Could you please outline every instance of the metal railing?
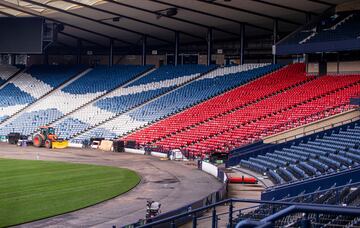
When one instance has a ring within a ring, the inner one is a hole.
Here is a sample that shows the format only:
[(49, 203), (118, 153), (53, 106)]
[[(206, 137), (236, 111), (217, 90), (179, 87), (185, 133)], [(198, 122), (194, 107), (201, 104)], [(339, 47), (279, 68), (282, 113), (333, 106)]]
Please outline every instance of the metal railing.
[[(199, 221), (206, 219), (211, 219), (209, 227), (216, 228), (218, 227), (219, 216), (225, 216), (226, 223), (227, 227), (234, 227), (235, 223), (239, 223), (235, 227), (240, 227), (255, 223), (273, 225), (276, 220), (292, 214), (301, 212), (307, 214), (307, 213), (322, 214), (348, 215), (355, 216), (360, 216), (360, 208), (318, 204), (312, 204), (289, 202), (271, 201), (267, 201), (248, 199), (241, 199), (233, 198), (225, 200), (216, 203), (170, 217), (146, 224), (137, 226), (141, 228), (160, 227), (169, 227), (174, 228), (178, 226), (177, 221), (178, 221), (184, 218), (190, 218), (192, 219), (191, 223), (193, 228), (197, 227)], [(242, 221), (238, 221), (234, 213), (237, 212), (241, 213), (243, 211), (255, 210), (257, 208), (262, 205), (268, 205), (271, 210), (271, 214), (269, 215), (265, 214), (265, 217), (258, 221), (243, 219)], [(255, 204), (255, 206), (238, 209), (235, 210), (236, 203), (242, 203)], [(217, 210), (220, 206), (224, 206), (227, 208), (226, 212), (218, 213)], [(198, 216), (210, 211), (210, 216), (203, 217)]]

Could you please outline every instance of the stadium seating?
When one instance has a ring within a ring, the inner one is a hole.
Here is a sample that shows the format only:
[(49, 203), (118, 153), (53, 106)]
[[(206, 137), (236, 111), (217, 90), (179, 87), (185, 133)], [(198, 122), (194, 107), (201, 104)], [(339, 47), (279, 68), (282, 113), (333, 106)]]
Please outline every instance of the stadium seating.
[(325, 135), (319, 135), (313, 140), (304, 141), (300, 143), (294, 143), (289, 147), (285, 147), (285, 148), (247, 159), (240, 162), (240, 165), (260, 173), (267, 173), (275, 183), (283, 183), (300, 179), (303, 179), (312, 176), (341, 169), (346, 169), (350, 166), (356, 166), (360, 164), (360, 122), (358, 121), (354, 127), (348, 127), (339, 131), (333, 131)]
[[(293, 197), (285, 197), (278, 202), (308, 203), (315, 204), (337, 205), (359, 207), (360, 205), (359, 201), (360, 191), (360, 182), (355, 183), (351, 183), (341, 186), (336, 186), (336, 182), (332, 187), (325, 189), (320, 188), (312, 192), (306, 193), (305, 192)], [(330, 214), (326, 215), (321, 213), (317, 216), (311, 213), (306, 216), (311, 222), (311, 226), (322, 227), (357, 227), (360, 223), (358, 217), (342, 215)], [(249, 219), (258, 221), (272, 215), (278, 211), (286, 208), (286, 206), (279, 204), (275, 205), (265, 204), (261, 204), (258, 208), (249, 212), (242, 212), (238, 214), (236, 220), (239, 221), (249, 220)], [(294, 213), (288, 216), (285, 216), (274, 222), (274, 227), (301, 227), (302, 223), (302, 213)]]
[(280, 42), (277, 46), (277, 51), (279, 54), (312, 52), (323, 51), (355, 49), (360, 46), (360, 29), (357, 27), (360, 22), (360, 13), (356, 11), (351, 12), (338, 12), (330, 16), (321, 18), (317, 21), (309, 23), (301, 29)]
[(68, 116), (67, 118), (56, 123), (56, 128), (59, 128), (58, 134), (65, 138), (69, 138), (93, 126), (116, 116), (142, 104), (164, 93), (169, 91), (186, 82), (200, 76), (202, 74), (214, 68), (215, 66), (208, 67), (203, 65), (185, 65), (177, 67), (169, 66), (164, 66), (136, 80), (122, 88), (115, 90), (111, 93), (75, 112)]
[(19, 111), (38, 99), (47, 94), (61, 84), (73, 77), (85, 68), (82, 66), (44, 66), (34, 65), (25, 72), (19, 74), (6, 83), (0, 91), (1, 96), (0, 111), (1, 119), (3, 120)]
[[(182, 131), (187, 135), (189, 129), (201, 124), (205, 121), (209, 121), (215, 118), (217, 118), (237, 109), (253, 103), (268, 96), (274, 95), (279, 91), (311, 79), (311, 77), (306, 77), (304, 73), (304, 64), (295, 64), (263, 77), (239, 87), (224, 94), (213, 98), (209, 100), (184, 111), (180, 113), (165, 119), (146, 128), (136, 132), (123, 138), (127, 140), (135, 140), (139, 143), (143, 144), (155, 141), (177, 133), (177, 132)], [(178, 138), (169, 137), (169, 141), (179, 141)], [(165, 144), (163, 140), (161, 144)]]
[[(0, 133), (5, 135), (12, 131), (20, 132), (23, 134), (29, 134), (38, 128), (39, 126), (46, 125), (80, 107), (88, 102), (93, 100), (107, 92), (116, 88), (133, 79), (150, 68), (150, 66), (132, 66), (120, 65), (111, 67), (99, 66), (89, 71), (86, 71), (72, 82), (64, 87), (55, 91), (46, 97), (30, 107), (23, 113), (16, 117), (5, 125), (0, 126)], [(42, 75), (46, 75), (45, 80), (48, 81), (54, 76), (43, 69)], [(60, 83), (55, 80), (51, 80), (51, 85), (55, 86)], [(34, 72), (34, 68), (30, 71)], [(53, 71), (56, 72), (57, 68)]]
[[(317, 120), (325, 117), (348, 109), (349, 99), (360, 87), (358, 83), (359, 76), (345, 76), (342, 78), (327, 76), (310, 82), (270, 98), (266, 99), (246, 108), (222, 117), (203, 125), (199, 129), (206, 129), (207, 133), (202, 135), (202, 138), (198, 138), (189, 144), (182, 144), (186, 149), (192, 153), (207, 153), (216, 151), (225, 152), (260, 139), (261, 137), (269, 135), (297, 126)], [(192, 136), (197, 135), (195, 127), (195, 132)], [(347, 88), (348, 85), (354, 86)]]
[[(124, 138), (128, 140), (135, 140), (142, 144), (149, 143), (163, 147), (167, 150), (181, 148), (187, 150), (192, 154), (198, 154), (214, 152), (224, 152), (251, 142), (265, 136), (302, 124), (342, 111), (349, 102), (349, 98), (359, 90), (359, 76), (328, 76), (309, 81), (303, 84), (299, 83), (305, 80), (304, 71), (298, 74), (294, 73), (300, 68), (294, 65), (253, 82), (187, 110), (137, 132)], [(278, 77), (281, 83), (272, 80)], [(254, 88), (262, 88), (255, 93)], [(348, 88), (349, 84), (354, 86)], [(223, 101), (230, 101), (229, 104)]]
[(20, 70), (17, 67), (9, 65), (0, 65), (0, 85), (1, 85), (12, 76), (17, 72)]
[(280, 67), (277, 65), (251, 64), (247, 64), (242, 66), (236, 66), (220, 68), (213, 71), (199, 78), (184, 86), (174, 90), (169, 93), (126, 113), (120, 115), (114, 119), (107, 122), (79, 136), (75, 137), (76, 142), (87, 138), (94, 137), (99, 137), (112, 138), (119, 135), (125, 134), (138, 128), (164, 118), (182, 110), (184, 110), (209, 98), (213, 97), (247, 82), (251, 80), (255, 79)]

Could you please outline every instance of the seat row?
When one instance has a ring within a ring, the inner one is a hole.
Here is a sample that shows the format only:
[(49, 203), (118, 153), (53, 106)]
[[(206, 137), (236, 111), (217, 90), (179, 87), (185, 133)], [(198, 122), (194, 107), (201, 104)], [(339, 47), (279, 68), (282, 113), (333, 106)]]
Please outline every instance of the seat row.
[(338, 132), (334, 131), (327, 135), (319, 136), (313, 141), (305, 141), (298, 144), (293, 143), (289, 148), (285, 148), (254, 157), (240, 162), (241, 166), (245, 167), (260, 173), (267, 173), (274, 182), (282, 184), (283, 183), (306, 178), (310, 176), (319, 175), (324, 173), (342, 169), (346, 169), (360, 164), (360, 122), (353, 128), (349, 127)]

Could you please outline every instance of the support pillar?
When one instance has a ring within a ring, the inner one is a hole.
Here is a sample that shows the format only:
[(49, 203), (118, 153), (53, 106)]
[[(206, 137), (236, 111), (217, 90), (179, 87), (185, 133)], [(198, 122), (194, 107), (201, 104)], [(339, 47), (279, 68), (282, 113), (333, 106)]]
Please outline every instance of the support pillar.
[(79, 39), (77, 41), (77, 64), (81, 64), (82, 48), (82, 41), (83, 40)]
[(275, 64), (277, 63), (276, 51), (276, 47), (278, 32), (278, 20), (276, 19), (274, 19), (273, 24), (273, 46), (272, 50), (273, 58), (272, 63)]
[(213, 33), (212, 28), (208, 28), (207, 37), (207, 65), (210, 65), (211, 64), (213, 44)]
[(14, 54), (9, 54), (9, 64), (11, 65), (15, 65), (16, 63), (16, 55)]
[(303, 57), (304, 55), (304, 61), (306, 68), (306, 73), (308, 73), (309, 65), (309, 59), (308, 61), (309, 57), (308, 54), (304, 54)]
[(175, 33), (175, 43), (174, 58), (174, 65), (176, 66), (178, 65), (179, 49), (179, 44), (180, 40), (179, 33), (177, 30)]
[(146, 65), (146, 57), (147, 41), (147, 37), (145, 34), (142, 39), (142, 65)]
[[(43, 63), (44, 65), (48, 65), (49, 63), (49, 57), (47, 49), (45, 49), (44, 54)], [(15, 63), (15, 58), (14, 60), (14, 65)]]
[(109, 66), (112, 67), (113, 65), (113, 61), (114, 57), (113, 56), (114, 40), (112, 39), (110, 39), (109, 52)]
[(244, 56), (245, 52), (245, 24), (240, 24), (240, 54), (239, 52), (240, 59), (240, 63), (242, 66), (245, 62)]
[(312, 17), (310, 13), (306, 13), (306, 23), (309, 23), (311, 21)]

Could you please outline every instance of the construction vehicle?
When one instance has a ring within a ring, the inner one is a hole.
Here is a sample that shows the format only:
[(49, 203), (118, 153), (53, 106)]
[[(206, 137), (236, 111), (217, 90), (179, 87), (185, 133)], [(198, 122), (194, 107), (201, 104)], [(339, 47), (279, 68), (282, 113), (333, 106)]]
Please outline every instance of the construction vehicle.
[(55, 130), (53, 127), (47, 126), (43, 126), (41, 127), (40, 127), (38, 132), (34, 133), (32, 138), (33, 144), (36, 147), (40, 147), (44, 146), (49, 149), (52, 148), (66, 148), (68, 144), (68, 142), (63, 140), (59, 140), (56, 134), (55, 135)]

